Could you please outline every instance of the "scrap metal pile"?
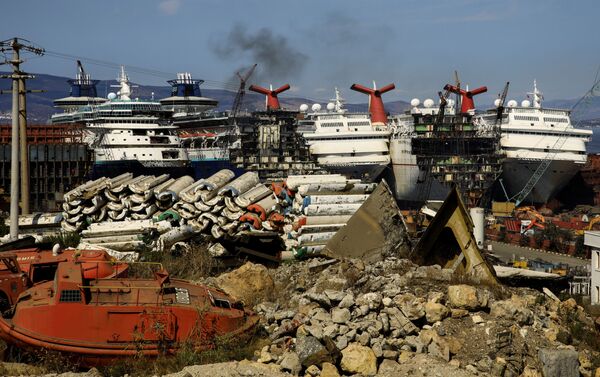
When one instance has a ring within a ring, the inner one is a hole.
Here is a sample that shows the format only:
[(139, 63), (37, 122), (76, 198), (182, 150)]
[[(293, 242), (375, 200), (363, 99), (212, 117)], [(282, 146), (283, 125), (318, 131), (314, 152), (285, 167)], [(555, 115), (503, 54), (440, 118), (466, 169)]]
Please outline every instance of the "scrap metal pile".
[(236, 178), (234, 172), (224, 169), (207, 178), (194, 181), (189, 175), (174, 180), (167, 175), (134, 177), (129, 173), (113, 178), (102, 178), (88, 182), (65, 194), (62, 228), (66, 231), (81, 233), (84, 243), (99, 245), (118, 251), (170, 250), (173, 246), (200, 235), (206, 236), (215, 241), (249, 232), (268, 232), (276, 234), (283, 238), (287, 250), (298, 256), (320, 252), (326, 243), (352, 216), (375, 188), (377, 184), (364, 184), (357, 180), (350, 180), (340, 175), (321, 175), (289, 176), (285, 181), (262, 184), (256, 172), (247, 172)]

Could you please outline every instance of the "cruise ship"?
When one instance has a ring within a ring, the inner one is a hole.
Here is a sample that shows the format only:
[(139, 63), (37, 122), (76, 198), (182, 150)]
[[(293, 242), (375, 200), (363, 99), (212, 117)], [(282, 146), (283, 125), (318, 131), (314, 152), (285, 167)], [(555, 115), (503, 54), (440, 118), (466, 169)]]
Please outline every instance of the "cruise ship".
[[(110, 93), (105, 101), (92, 101), (85, 105), (69, 98), (56, 100), (54, 104), (65, 112), (52, 115), (51, 124), (74, 123), (84, 123), (89, 134), (87, 140), (94, 153), (92, 177), (113, 177), (128, 171), (135, 174), (158, 175), (167, 173), (174, 177), (190, 173), (188, 156), (176, 132), (178, 128), (169, 121), (173, 110), (165, 109), (159, 101), (132, 99), (132, 86), (123, 66), (118, 79), (119, 92)], [(78, 85), (80, 80), (76, 79), (72, 85)]]
[(379, 177), (390, 162), (389, 145), (390, 131), (385, 123), (373, 122), (370, 113), (348, 113), (340, 94), (339, 90), (335, 87), (335, 97), (323, 111), (320, 104), (313, 104), (310, 112), (307, 105), (302, 105), (300, 109), (305, 118), (298, 121), (298, 132), (302, 135), (309, 147), (309, 151), (321, 167), (331, 172), (339, 173), (354, 178), (359, 178), (372, 181)]
[[(501, 180), (509, 200), (519, 196), (543, 161), (551, 161), (539, 178), (529, 193), (522, 198), (524, 203), (546, 203), (558, 193), (577, 173), (587, 162), (586, 143), (591, 140), (592, 130), (573, 128), (569, 110), (546, 108), (542, 106), (543, 96), (534, 80), (533, 92), (529, 93), (528, 99), (523, 100), (520, 105), (514, 100), (509, 101), (502, 116), (501, 127), (501, 147), (506, 155)], [(496, 109), (490, 109), (480, 116), (481, 127), (493, 125), (496, 119)]]

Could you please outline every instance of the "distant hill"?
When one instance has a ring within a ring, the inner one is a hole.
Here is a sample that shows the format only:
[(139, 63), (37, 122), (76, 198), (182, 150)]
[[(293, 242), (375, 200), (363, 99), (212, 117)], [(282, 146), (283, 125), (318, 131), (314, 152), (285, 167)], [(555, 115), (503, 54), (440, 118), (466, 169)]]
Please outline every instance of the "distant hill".
[[(35, 74), (36, 78), (29, 83), (33, 89), (44, 89), (45, 93), (29, 93), (27, 99), (28, 119), (33, 122), (40, 123), (46, 123), (52, 114), (58, 112), (53, 106), (53, 100), (67, 96), (69, 92), (68, 78), (64, 77), (42, 74)], [(201, 88), (203, 96), (213, 98), (219, 101), (218, 111), (231, 109), (236, 93), (231, 91), (215, 89), (205, 89)], [(157, 99), (168, 97), (170, 93), (170, 86), (153, 86), (138, 84), (140, 86), (134, 89), (134, 96), (142, 98), (151, 98), (152, 92)], [(264, 96), (248, 91), (244, 99), (243, 108), (250, 111), (264, 109), (265, 103)], [(296, 109), (303, 103), (311, 104), (315, 101), (299, 97), (289, 97), (287, 93), (281, 95), (280, 99), (282, 106), (291, 109)], [(11, 97), (3, 94), (0, 98), (0, 124), (10, 120), (11, 110)], [(408, 108), (409, 104), (403, 101), (391, 101), (385, 103), (386, 110), (392, 113), (399, 113)], [(117, 90), (109, 86), (118, 84), (113, 80), (101, 80), (97, 86), (98, 94), (104, 97), (108, 92)], [(368, 103), (345, 104), (350, 111), (367, 111)], [(10, 89), (10, 80), (0, 80), (0, 89)]]

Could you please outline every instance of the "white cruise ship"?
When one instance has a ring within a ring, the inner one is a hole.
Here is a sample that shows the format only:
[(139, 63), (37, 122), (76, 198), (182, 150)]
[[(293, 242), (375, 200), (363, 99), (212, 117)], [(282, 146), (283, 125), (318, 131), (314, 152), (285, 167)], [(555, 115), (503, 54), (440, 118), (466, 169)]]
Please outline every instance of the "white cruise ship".
[[(524, 203), (545, 203), (560, 191), (587, 162), (586, 145), (592, 135), (592, 130), (574, 128), (571, 122), (569, 110), (544, 108), (542, 104), (543, 97), (534, 80), (534, 90), (530, 94), (532, 102), (527, 99), (523, 100), (520, 105), (514, 100), (509, 101), (505, 109), (500, 126), (501, 130), (501, 147), (506, 156), (503, 167), (502, 182), (509, 198), (517, 196), (525, 187), (542, 161), (551, 160), (549, 165), (525, 199)], [(486, 126), (495, 125), (496, 109), (490, 109), (480, 117), (481, 125)]]
[(76, 107), (60, 105), (65, 101), (57, 100), (56, 105), (64, 109), (64, 113), (56, 114), (51, 117), (52, 124), (69, 123), (84, 123), (88, 132), (88, 141), (94, 153), (93, 177), (108, 176), (116, 176), (124, 172), (132, 172), (136, 174), (156, 175), (166, 173), (176, 177), (190, 172), (188, 156), (176, 132), (177, 127), (168, 122), (172, 112), (163, 108), (160, 102), (132, 99), (132, 86), (123, 66), (121, 68), (118, 93), (109, 93), (107, 102)]
[(375, 180), (390, 163), (389, 146), (390, 131), (386, 125), (373, 125), (369, 113), (347, 113), (339, 92), (336, 87), (333, 102), (328, 103), (324, 112), (319, 104), (314, 104), (308, 113), (308, 105), (302, 105), (300, 109), (305, 115), (304, 119), (298, 121), (298, 131), (305, 139), (309, 147), (310, 154), (316, 159), (318, 164), (329, 171), (343, 174), (350, 177), (371, 180)]

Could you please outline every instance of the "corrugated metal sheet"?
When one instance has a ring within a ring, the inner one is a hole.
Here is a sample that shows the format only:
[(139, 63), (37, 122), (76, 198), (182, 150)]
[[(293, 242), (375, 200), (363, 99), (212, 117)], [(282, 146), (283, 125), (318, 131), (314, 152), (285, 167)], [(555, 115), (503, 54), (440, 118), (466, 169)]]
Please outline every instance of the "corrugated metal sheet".
[(521, 226), (521, 222), (520, 220), (510, 219), (506, 219), (504, 223), (505, 226), (507, 231), (512, 232), (519, 232), (520, 234)]

